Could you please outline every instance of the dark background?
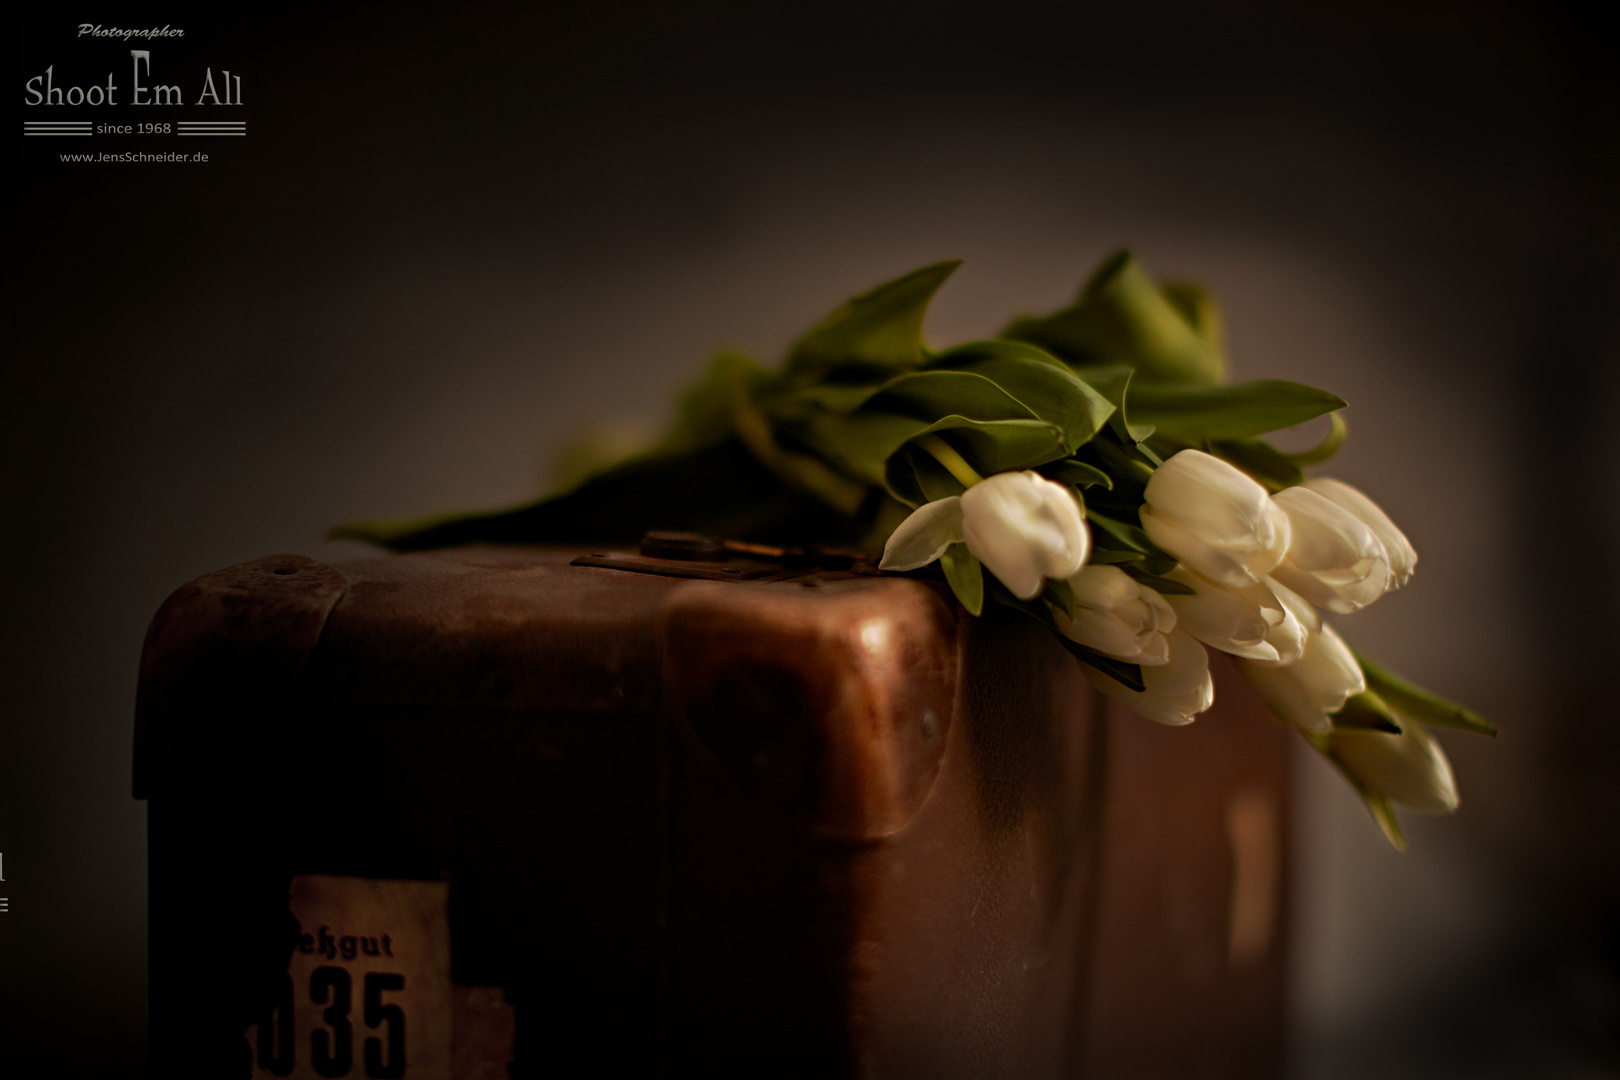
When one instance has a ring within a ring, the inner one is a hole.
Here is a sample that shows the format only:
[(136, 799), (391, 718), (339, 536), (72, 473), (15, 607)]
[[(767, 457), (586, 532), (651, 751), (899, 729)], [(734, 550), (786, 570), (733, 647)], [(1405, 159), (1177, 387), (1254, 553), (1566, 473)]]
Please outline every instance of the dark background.
[(1410, 820), (1411, 854), (1389, 852), (1349, 791), (1303, 754), (1296, 834), (1294, 1075), (1301, 1078), (1582, 1077), (1620, 1074), (1620, 717), (1615, 716), (1617, 457), (1609, 420), (1620, 356), (1616, 28), (1612, 6), (1553, 3), (1223, 4), (821, 3), (278, 6), (271, 15), (87, 10), (12, 24), (13, 74), (124, 71), (129, 45), (76, 42), (75, 23), (186, 26), (187, 40), (150, 46), (165, 74), (225, 68), (242, 75), (247, 139), (177, 140), (214, 153), (208, 164), (58, 165), (59, 140), (24, 139), (14, 167), (3, 379), (4, 646), (0, 653), (0, 840), (10, 911), (0, 915), (0, 1071), (36, 1077), (144, 1076), (144, 807), (129, 797), (131, 708), (143, 625), (169, 590), (204, 571), (281, 550), (342, 559), (363, 549), (321, 540), (336, 520), (514, 503), (539, 491), (562, 439), (591, 423), (656, 420), (715, 346), (742, 346), (770, 358), (844, 296), (928, 261), (965, 257), (928, 324), (938, 343), (993, 333), (1011, 314), (1058, 307), (1111, 248), (1128, 243), (1156, 274), (1202, 280), (1224, 301), (1236, 378), (1287, 377), (1330, 388), (1350, 401), (1351, 442), (1327, 471), (1365, 487), (1407, 529), (1423, 559), (1412, 585), (1340, 626), (1358, 644), (1499, 721), (1499, 741), (1448, 737), (1464, 800), (1456, 818)]

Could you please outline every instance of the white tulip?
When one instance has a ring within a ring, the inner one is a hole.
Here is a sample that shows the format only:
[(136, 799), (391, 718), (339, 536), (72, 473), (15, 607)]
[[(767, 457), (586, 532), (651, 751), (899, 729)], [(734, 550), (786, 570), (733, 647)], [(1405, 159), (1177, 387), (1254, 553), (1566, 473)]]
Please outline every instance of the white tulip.
[(1458, 807), (1458, 797), (1451, 767), (1439, 745), (1415, 723), (1402, 719), (1402, 733), (1394, 734), (1370, 730), (1336, 729), (1330, 740), (1330, 751), (1343, 767), (1363, 785), (1395, 802), (1423, 812), (1450, 813)]
[(1415, 568), (1417, 555), (1408, 539), (1377, 504), (1360, 491), (1350, 485), (1331, 478), (1315, 478), (1305, 482), (1303, 486), (1316, 492), (1352, 514), (1370, 528), (1385, 550), (1391, 573), (1390, 589), (1407, 583)]
[(962, 496), (963, 530), (968, 549), (1019, 599), (1030, 599), (1042, 592), (1045, 578), (1066, 579), (1080, 570), (1090, 553), (1090, 534), (1072, 490), (1032, 471), (997, 473), (968, 488)]
[(904, 520), (887, 541), (880, 568), (894, 570), (916, 569), (938, 558), (952, 542), (965, 542), (970, 552), (1019, 599), (1032, 599), (1043, 590), (1046, 578), (1065, 579), (1079, 571), (1090, 553), (1090, 535), (1072, 491), (1031, 471), (998, 473), (978, 482), (960, 496), (952, 496), (925, 504)]
[(1308, 732), (1324, 734), (1333, 729), (1328, 715), (1341, 709), (1349, 697), (1366, 689), (1365, 677), (1347, 646), (1329, 626), (1323, 623), (1318, 631), (1308, 633), (1301, 656), (1291, 663), (1282, 664), (1244, 659), (1240, 663), (1246, 676), (1280, 718)]
[(1155, 544), (1208, 579), (1231, 588), (1251, 587), (1278, 565), (1289, 545), (1289, 519), (1257, 482), (1223, 460), (1189, 448), (1174, 455), (1155, 470), (1145, 489), (1145, 503), (1140, 512), (1143, 528)]
[(1081, 666), (1094, 686), (1143, 717), (1168, 725), (1183, 725), (1191, 722), (1196, 714), (1209, 708), (1214, 702), (1214, 688), (1208, 665), (1208, 657), (1202, 645), (1190, 635), (1176, 628), (1167, 634), (1168, 661), (1161, 665), (1141, 667), (1141, 672), (1145, 690), (1137, 692), (1086, 664)]
[(1056, 612), (1056, 620), (1060, 630), (1070, 639), (1115, 659), (1150, 666), (1169, 663), (1168, 634), (1176, 625), (1176, 613), (1157, 591), (1136, 581), (1116, 566), (1088, 566), (1068, 579), (1076, 600), (1076, 616), (1071, 620), (1061, 611)]
[(1194, 590), (1193, 595), (1167, 594), (1164, 598), (1177, 614), (1178, 625), (1206, 645), (1244, 658), (1286, 664), (1300, 658), (1307, 631), (1294, 607), (1309, 613), (1310, 606), (1268, 578), (1245, 588), (1226, 588), (1184, 567), (1177, 567), (1165, 576)]
[(1357, 611), (1382, 595), (1392, 579), (1391, 568), (1385, 549), (1371, 528), (1352, 513), (1313, 489), (1297, 486), (1280, 491), (1272, 500), (1287, 513), (1292, 536), (1284, 559), (1271, 576), (1312, 603), (1342, 615)]

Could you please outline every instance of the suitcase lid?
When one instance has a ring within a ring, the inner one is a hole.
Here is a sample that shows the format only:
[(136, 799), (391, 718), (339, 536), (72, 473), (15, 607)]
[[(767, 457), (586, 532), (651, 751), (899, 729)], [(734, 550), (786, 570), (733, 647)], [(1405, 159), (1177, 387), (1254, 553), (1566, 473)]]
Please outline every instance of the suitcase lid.
[[(159, 609), (147, 636), (137, 708), (134, 794), (145, 799), (182, 774), (180, 744), (208, 741), (233, 724), (268, 731), (278, 708), (324, 708), (498, 710), (670, 716), (693, 731), (729, 773), (830, 834), (855, 838), (884, 835), (902, 826), (928, 794), (941, 759), (957, 695), (958, 648), (955, 606), (928, 581), (775, 563), (759, 550), (667, 558), (575, 548), (475, 546), (329, 565), (299, 556), (273, 556), (206, 575), (180, 589)], [(783, 784), (782, 771), (814, 771), (809, 783)]]

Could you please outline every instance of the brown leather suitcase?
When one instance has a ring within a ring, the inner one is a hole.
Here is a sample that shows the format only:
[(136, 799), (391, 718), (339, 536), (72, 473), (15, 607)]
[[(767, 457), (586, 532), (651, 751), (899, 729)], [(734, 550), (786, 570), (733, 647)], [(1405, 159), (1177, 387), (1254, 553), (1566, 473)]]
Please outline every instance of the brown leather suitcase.
[(136, 795), (149, 801), (153, 1076), (654, 1077), (1266, 1077), (1282, 1069), (1287, 738), (1223, 656), (1213, 656), (1218, 704), (1188, 728), (1166, 729), (1106, 703), (1048, 631), (1011, 610), (965, 616), (940, 583), (739, 559), (686, 562), (557, 549), (476, 547), (329, 566), (300, 556), (271, 557), (208, 575), (178, 590), (155, 616), (145, 648), (137, 722)]

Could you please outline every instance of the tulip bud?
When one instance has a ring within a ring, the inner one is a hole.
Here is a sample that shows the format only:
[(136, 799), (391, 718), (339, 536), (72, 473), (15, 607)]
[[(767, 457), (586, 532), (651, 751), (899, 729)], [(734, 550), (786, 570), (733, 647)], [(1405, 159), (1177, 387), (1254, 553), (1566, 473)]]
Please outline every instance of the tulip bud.
[(1208, 657), (1202, 645), (1188, 634), (1177, 628), (1167, 633), (1168, 657), (1164, 664), (1140, 668), (1145, 690), (1137, 692), (1089, 666), (1082, 666), (1094, 686), (1141, 716), (1168, 725), (1182, 725), (1191, 722), (1196, 714), (1209, 708), (1214, 702), (1214, 686), (1208, 667)]
[(1328, 715), (1341, 709), (1350, 696), (1366, 689), (1365, 677), (1347, 646), (1329, 626), (1322, 624), (1319, 631), (1307, 633), (1305, 645), (1299, 658), (1288, 665), (1250, 660), (1240, 661), (1244, 674), (1266, 700), (1278, 717), (1309, 732), (1326, 733), (1333, 729)]
[(1451, 768), (1441, 748), (1417, 723), (1402, 719), (1403, 731), (1399, 734), (1353, 729), (1335, 729), (1329, 741), (1329, 752), (1357, 781), (1372, 791), (1413, 809), (1431, 813), (1451, 813), (1458, 807), (1458, 797)]
[(1154, 543), (1208, 579), (1231, 588), (1254, 586), (1281, 561), (1289, 543), (1289, 519), (1258, 483), (1228, 463), (1203, 452), (1187, 448), (1174, 455), (1155, 470), (1147, 485), (1140, 514), (1143, 528)]
[(1076, 613), (1071, 621), (1061, 610), (1055, 614), (1058, 627), (1067, 637), (1104, 655), (1127, 662), (1151, 666), (1167, 664), (1169, 660), (1169, 647), (1166, 635), (1175, 627), (1176, 614), (1156, 590), (1142, 585), (1115, 566), (1088, 566), (1069, 579), (1076, 600)]
[(1355, 487), (1331, 478), (1315, 478), (1305, 482), (1303, 486), (1321, 495), (1350, 513), (1368, 526), (1383, 546), (1391, 572), (1390, 588), (1400, 587), (1408, 581), (1415, 568), (1417, 554), (1407, 538), (1378, 505)]
[[(1165, 576), (1194, 590), (1193, 595), (1171, 594), (1164, 598), (1176, 613), (1179, 626), (1206, 645), (1245, 658), (1276, 663), (1289, 663), (1299, 658), (1305, 642), (1306, 629), (1281, 596), (1285, 591), (1268, 578), (1246, 588), (1226, 588), (1184, 567), (1177, 567)], [(1287, 596), (1306, 611), (1310, 607), (1288, 592)]]
[(1282, 563), (1272, 572), (1274, 578), (1312, 603), (1341, 614), (1353, 613), (1381, 596), (1391, 580), (1390, 566), (1384, 548), (1371, 529), (1352, 513), (1312, 489), (1294, 486), (1277, 494), (1273, 501), (1288, 514), (1292, 537)]
[(915, 569), (936, 560), (951, 543), (966, 541), (969, 551), (1019, 599), (1032, 599), (1045, 588), (1045, 578), (1066, 579), (1079, 571), (1090, 552), (1090, 534), (1072, 490), (1032, 471), (998, 473), (971, 486), (962, 496), (950, 496), (924, 504), (897, 527), (886, 543), (880, 568), (899, 571)]
[(1080, 571), (1090, 553), (1090, 534), (1072, 490), (1031, 471), (997, 473), (973, 485), (960, 496), (963, 536), (970, 552), (1019, 599), (1031, 599), (1042, 591), (1046, 578), (1065, 579)]

